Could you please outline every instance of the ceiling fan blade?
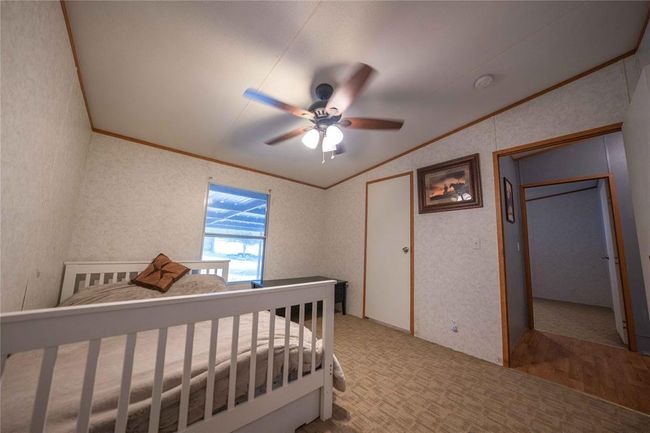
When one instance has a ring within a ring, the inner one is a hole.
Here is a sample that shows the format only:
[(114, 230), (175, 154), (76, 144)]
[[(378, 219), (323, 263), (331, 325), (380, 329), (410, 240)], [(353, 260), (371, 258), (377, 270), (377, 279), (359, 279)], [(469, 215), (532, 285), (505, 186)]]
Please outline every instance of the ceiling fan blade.
[(338, 122), (338, 124), (343, 127), (353, 129), (389, 130), (400, 130), (404, 122), (400, 120), (377, 119), (371, 118), (345, 118)]
[(304, 128), (299, 128), (282, 135), (266, 141), (264, 142), (268, 145), (273, 145), (278, 143), (300, 135), (313, 128), (311, 127), (302, 127)]
[(364, 87), (375, 70), (367, 64), (360, 63), (354, 73), (347, 82), (337, 87), (333, 94), (328, 101), (326, 108), (327, 113), (334, 116), (342, 114), (353, 102)]
[(265, 104), (282, 110), (290, 113), (296, 116), (308, 119), (314, 119), (314, 114), (307, 110), (285, 103), (254, 89), (249, 88), (244, 92), (243, 96), (251, 100)]

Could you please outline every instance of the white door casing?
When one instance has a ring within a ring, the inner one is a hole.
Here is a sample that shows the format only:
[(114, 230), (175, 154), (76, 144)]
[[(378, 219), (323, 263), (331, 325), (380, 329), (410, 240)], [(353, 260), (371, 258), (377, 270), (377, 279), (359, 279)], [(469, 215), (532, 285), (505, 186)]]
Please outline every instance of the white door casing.
[(621, 291), (622, 284), (620, 278), (618, 262), (618, 255), (615, 242), (615, 235), (609, 194), (608, 189), (607, 180), (599, 179), (598, 183), (604, 234), (607, 255), (603, 258), (607, 261), (610, 284), (612, 295), (612, 306), (614, 313), (617, 332), (624, 343), (628, 345), (628, 337), (625, 322), (626, 315), (624, 309)]
[(412, 241), (411, 237), (412, 211), (412, 173), (377, 181), (367, 183), (366, 260), (365, 285), (365, 316), (377, 321), (394, 327), (412, 332), (411, 325), (411, 269)]

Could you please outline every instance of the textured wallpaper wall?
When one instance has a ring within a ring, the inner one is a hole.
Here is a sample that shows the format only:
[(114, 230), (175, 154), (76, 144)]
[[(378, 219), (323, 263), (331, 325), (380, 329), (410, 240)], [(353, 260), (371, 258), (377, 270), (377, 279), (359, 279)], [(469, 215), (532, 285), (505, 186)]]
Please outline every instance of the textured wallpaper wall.
[(1, 75), (2, 124), (1, 197), (2, 231), (0, 295), (2, 312), (52, 306), (57, 302), (64, 260), (72, 233), (72, 216), (81, 183), (90, 135), (90, 129), (71, 52), (60, 4), (56, 2), (1, 2)]
[[(371, 180), (478, 152), (480, 156), (484, 208), (420, 215), (415, 215), (415, 331), (417, 336), (492, 362), (501, 363), (502, 353), (495, 204), (492, 162), (492, 151), (622, 121), (629, 102), (625, 62), (621, 61), (576, 81), (375, 169), (326, 191), (327, 233), (324, 250), (328, 255), (324, 262), (326, 273), (350, 281), (348, 295), (349, 311), (360, 316), (362, 307), (365, 182)], [(450, 331), (451, 319), (458, 323), (458, 334)], [(480, 242), (480, 250), (472, 248), (475, 240)]]
[(324, 235), (323, 190), (227, 166), (173, 153), (99, 134), (93, 134), (87, 161), (80, 200), (75, 215), (75, 228), (68, 256), (68, 260), (136, 260), (152, 258), (161, 251), (176, 259), (199, 259), (202, 246), (204, 207), (209, 178), (221, 184), (263, 192), (270, 190), (268, 233), (264, 278), (278, 278), (319, 274), (322, 255), (322, 240)]

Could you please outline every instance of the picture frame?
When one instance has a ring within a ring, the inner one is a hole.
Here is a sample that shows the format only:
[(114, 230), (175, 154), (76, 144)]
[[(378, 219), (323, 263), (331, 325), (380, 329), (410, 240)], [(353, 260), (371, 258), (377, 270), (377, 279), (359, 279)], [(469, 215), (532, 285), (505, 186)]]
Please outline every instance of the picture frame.
[(505, 177), (503, 177), (504, 198), (505, 202), (505, 211), (506, 221), (513, 224), (515, 223), (515, 216), (514, 197), (513, 188), (511, 182)]
[(483, 207), (479, 153), (474, 154), (421, 168), (417, 169), (419, 214)]

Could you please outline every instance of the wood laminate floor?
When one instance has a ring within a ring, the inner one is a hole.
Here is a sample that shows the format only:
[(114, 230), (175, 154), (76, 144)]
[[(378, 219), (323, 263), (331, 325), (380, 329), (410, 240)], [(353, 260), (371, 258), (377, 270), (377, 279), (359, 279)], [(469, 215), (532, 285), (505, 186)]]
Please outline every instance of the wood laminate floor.
[(516, 369), (578, 390), (630, 408), (650, 414), (650, 357), (619, 348), (530, 329), (520, 340), (511, 358), (511, 366)]
[(325, 422), (317, 420), (299, 429), (299, 433), (343, 432), (347, 433), (488, 432), (553, 432), (614, 432), (619, 433), (650, 432), (650, 417), (512, 368), (504, 368), (380, 325), (369, 321), (337, 314), (335, 320), (335, 352), (344, 369), (347, 382), (347, 392), (335, 391), (333, 418)]

